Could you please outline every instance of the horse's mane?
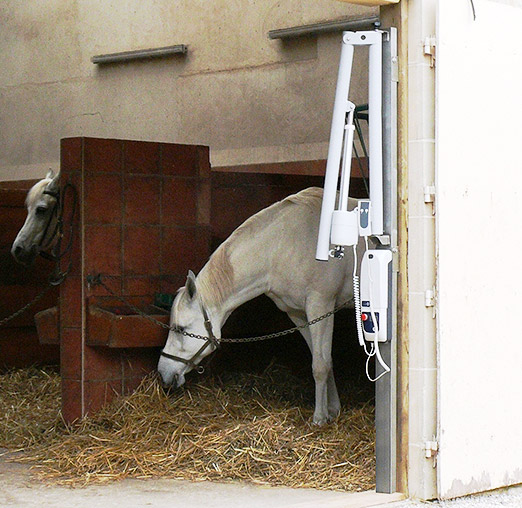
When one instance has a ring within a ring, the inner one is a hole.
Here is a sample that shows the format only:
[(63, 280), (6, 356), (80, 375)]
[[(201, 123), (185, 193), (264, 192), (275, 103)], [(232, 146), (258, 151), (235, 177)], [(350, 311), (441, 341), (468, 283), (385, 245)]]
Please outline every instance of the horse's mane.
[(197, 278), (197, 291), (203, 301), (203, 305), (207, 306), (209, 300), (220, 306), (228, 296), (232, 290), (234, 282), (234, 272), (230, 260), (226, 243), (225, 241), (211, 256), (209, 260), (200, 273)]
[(27, 207), (31, 206), (36, 200), (40, 196), (44, 189), (52, 180), (51, 178), (44, 178), (35, 184), (29, 191), (27, 195), (25, 203)]
[(230, 251), (236, 242), (240, 241), (245, 235), (255, 235), (259, 230), (273, 223), (273, 219), (286, 209), (293, 206), (303, 206), (317, 211), (321, 203), (323, 192), (322, 188), (311, 187), (283, 199), (260, 211), (249, 218), (238, 227), (218, 248), (212, 255), (207, 263), (200, 273), (197, 279), (199, 293), (203, 300), (211, 301), (219, 305), (226, 299), (233, 289), (234, 281), (234, 271), (230, 259)]

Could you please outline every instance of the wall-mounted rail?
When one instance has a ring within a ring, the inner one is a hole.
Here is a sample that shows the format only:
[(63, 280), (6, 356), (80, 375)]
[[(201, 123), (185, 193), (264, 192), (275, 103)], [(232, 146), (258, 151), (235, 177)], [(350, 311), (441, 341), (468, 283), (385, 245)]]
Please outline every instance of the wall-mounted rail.
[(375, 16), (356, 19), (345, 19), (298, 26), (272, 30), (268, 32), (269, 39), (289, 39), (307, 36), (315, 36), (326, 33), (345, 31), (372, 30), (380, 26), (380, 18)]
[(92, 56), (91, 63), (100, 65), (135, 61), (167, 57), (178, 54), (182, 55), (186, 54), (188, 50), (187, 45), (182, 44), (164, 47), (115, 53)]

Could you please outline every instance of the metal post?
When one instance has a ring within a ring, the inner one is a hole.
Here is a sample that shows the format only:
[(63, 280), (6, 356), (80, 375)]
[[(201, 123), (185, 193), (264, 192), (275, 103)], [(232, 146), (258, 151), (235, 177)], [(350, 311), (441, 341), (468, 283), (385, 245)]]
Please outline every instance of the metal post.
[[(396, 475), (397, 373), (397, 277), (398, 273), (397, 256), (394, 254), (390, 269), (390, 274), (388, 318), (388, 341), (380, 345), (381, 356), (392, 370), (376, 382), (376, 491), (383, 493), (391, 493), (396, 491)], [(397, 253), (398, 242), (397, 225), (397, 83), (398, 79), (397, 64), (397, 29), (391, 28), (384, 33), (382, 63), (382, 78), (383, 162), (383, 220), (384, 232), (390, 239), (390, 245), (386, 247)], [(382, 372), (382, 368), (377, 365), (376, 376)]]

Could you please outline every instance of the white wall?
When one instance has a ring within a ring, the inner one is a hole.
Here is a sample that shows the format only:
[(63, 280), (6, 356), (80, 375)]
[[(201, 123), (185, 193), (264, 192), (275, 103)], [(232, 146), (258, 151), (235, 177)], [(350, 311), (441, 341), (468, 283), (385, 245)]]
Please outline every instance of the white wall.
[(518, 320), (522, 307), (522, 282), (520, 224), (522, 217), (522, 59), (520, 32), (522, 25), (522, 0), (474, 0), (477, 18), (473, 21), (470, 1), (439, 0), (437, 39), (437, 132), (436, 136), (438, 276), (439, 432), (440, 448), (438, 462), (439, 496), (446, 498), (522, 482), (522, 337)]
[[(341, 39), (341, 33), (282, 44), (267, 38), (268, 30), (341, 18), (374, 15), (377, 9), (351, 5), (331, 0), (285, 0), (266, 2), (247, 0), (190, 1), (152, 0), (91, 1), (87, 0), (2, 0), (0, 8), (0, 180), (42, 176), (47, 168), (58, 164), (60, 138), (70, 136), (122, 137), (136, 139), (205, 144), (211, 146), (213, 161), (216, 165), (326, 158), (327, 147)], [(166, 46), (181, 43), (189, 45), (187, 57), (100, 67), (92, 64), (90, 58), (98, 54)], [(357, 58), (352, 101), (365, 101), (367, 77), (364, 58)]]

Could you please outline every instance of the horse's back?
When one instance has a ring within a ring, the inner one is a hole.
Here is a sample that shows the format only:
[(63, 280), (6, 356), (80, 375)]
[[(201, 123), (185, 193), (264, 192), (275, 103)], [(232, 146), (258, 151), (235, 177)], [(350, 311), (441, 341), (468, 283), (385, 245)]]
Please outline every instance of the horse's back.
[[(314, 187), (306, 189), (283, 200), (278, 214), (274, 216), (274, 221), (269, 230), (267, 237), (271, 243), (270, 255), (271, 261), (270, 265), (271, 285), (272, 291), (283, 293), (287, 292), (298, 299), (307, 298), (315, 294), (320, 298), (337, 300), (341, 298), (349, 298), (351, 293), (351, 271), (353, 266), (352, 255), (349, 251), (343, 260), (335, 259), (325, 262), (316, 260), (315, 256), (323, 190)], [(352, 207), (356, 204), (352, 202)]]

